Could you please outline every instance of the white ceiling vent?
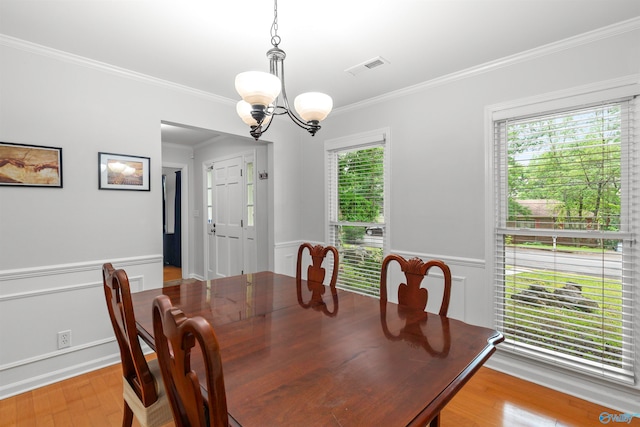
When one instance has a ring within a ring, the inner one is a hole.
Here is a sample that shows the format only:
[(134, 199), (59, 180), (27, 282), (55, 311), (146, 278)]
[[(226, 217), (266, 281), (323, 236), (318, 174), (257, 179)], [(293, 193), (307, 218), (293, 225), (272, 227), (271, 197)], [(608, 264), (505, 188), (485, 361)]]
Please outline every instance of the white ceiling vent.
[(354, 76), (363, 72), (371, 69), (376, 68), (385, 64), (389, 64), (389, 61), (379, 56), (368, 60), (362, 63), (347, 69), (345, 71), (350, 74)]

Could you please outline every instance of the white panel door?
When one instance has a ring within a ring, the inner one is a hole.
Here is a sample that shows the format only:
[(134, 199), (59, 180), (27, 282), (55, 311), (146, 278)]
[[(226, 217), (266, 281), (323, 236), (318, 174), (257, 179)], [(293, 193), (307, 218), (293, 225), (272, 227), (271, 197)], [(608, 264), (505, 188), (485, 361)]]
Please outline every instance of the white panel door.
[(244, 186), (242, 173), (243, 157), (236, 157), (225, 161), (214, 162), (211, 171), (212, 177), (211, 196), (213, 217), (209, 235), (209, 267), (213, 272), (213, 278), (226, 277), (241, 274), (243, 270), (243, 194)]

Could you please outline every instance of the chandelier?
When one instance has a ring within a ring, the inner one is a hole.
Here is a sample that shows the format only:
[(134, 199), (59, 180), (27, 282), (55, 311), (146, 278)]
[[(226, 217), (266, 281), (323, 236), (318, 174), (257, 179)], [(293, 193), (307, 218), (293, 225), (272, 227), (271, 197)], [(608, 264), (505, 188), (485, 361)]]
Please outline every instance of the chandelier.
[(242, 98), (237, 104), (236, 109), (239, 116), (251, 128), (250, 133), (257, 141), (262, 134), (268, 130), (273, 116), (287, 114), (297, 125), (306, 130), (313, 136), (320, 128), (319, 122), (326, 118), (333, 106), (332, 98), (324, 93), (314, 92), (309, 92), (298, 95), (294, 100), (294, 105), (297, 115), (290, 108), (285, 89), (284, 66), (285, 52), (277, 46), (282, 42), (277, 33), (278, 27), (277, 0), (274, 0), (274, 18), (270, 33), (272, 47), (266, 54), (270, 64), (270, 72), (250, 71), (237, 74), (235, 81), (235, 88)]

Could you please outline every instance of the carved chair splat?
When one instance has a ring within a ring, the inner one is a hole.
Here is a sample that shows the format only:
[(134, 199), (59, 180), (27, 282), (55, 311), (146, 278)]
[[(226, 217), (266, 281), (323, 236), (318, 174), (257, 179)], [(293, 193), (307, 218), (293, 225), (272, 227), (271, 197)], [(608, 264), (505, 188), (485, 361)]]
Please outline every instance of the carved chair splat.
[[(170, 299), (165, 295), (159, 295), (153, 301), (153, 326), (158, 356), (176, 426), (181, 427), (226, 427), (231, 423), (227, 410), (227, 403), (219, 345), (212, 326), (203, 317), (195, 316), (188, 319), (180, 309), (172, 306)], [(200, 379), (191, 367), (191, 354), (197, 344), (201, 353), (207, 378)], [(206, 391), (204, 397), (200, 381), (206, 382)]]
[[(299, 305), (305, 308), (312, 307), (329, 315), (333, 315), (337, 314), (338, 304), (336, 285), (339, 267), (339, 254), (337, 249), (332, 246), (312, 245), (308, 243), (303, 243), (298, 249), (296, 276), (296, 286)], [(329, 311), (323, 298), (326, 288), (324, 282), (326, 275), (326, 269), (321, 267), (330, 252), (333, 257), (332, 273), (329, 285), (334, 304), (333, 311)], [(303, 302), (302, 291), (302, 280), (303, 254), (306, 249), (311, 257), (311, 263), (307, 268), (307, 288), (312, 294), (308, 302)]]

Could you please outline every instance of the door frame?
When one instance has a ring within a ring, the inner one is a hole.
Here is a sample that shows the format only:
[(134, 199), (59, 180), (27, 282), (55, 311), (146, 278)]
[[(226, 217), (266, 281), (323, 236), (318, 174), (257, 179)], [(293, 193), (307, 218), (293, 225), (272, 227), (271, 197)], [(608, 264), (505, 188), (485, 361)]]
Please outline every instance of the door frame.
[(181, 219), (181, 260), (182, 278), (188, 277), (189, 268), (188, 264), (189, 256), (189, 236), (190, 224), (189, 195), (189, 187), (188, 183), (190, 179), (189, 174), (189, 168), (187, 164), (166, 162), (162, 162), (162, 167), (180, 169), (182, 173), (181, 186), (181, 210), (182, 214)]
[[(203, 192), (202, 205), (202, 211), (203, 237), (203, 253), (204, 257), (203, 264), (203, 272), (206, 280), (209, 280), (208, 273), (210, 270), (209, 235), (208, 228), (208, 184), (207, 180), (208, 172), (208, 167), (216, 162), (220, 162), (239, 157), (242, 159), (243, 179), (243, 196), (242, 200), (245, 200), (246, 193), (246, 157), (252, 155), (255, 167), (257, 159), (257, 149), (245, 149), (235, 153), (203, 161), (201, 165), (202, 171)], [(244, 226), (242, 232), (243, 258), (243, 270), (245, 266), (244, 252), (245, 238)], [(246, 219), (246, 212), (243, 208), (243, 219)], [(253, 170), (257, 175), (257, 168)], [(255, 184), (257, 184), (257, 181), (254, 175)], [(256, 239), (258, 239), (258, 233), (256, 233)], [(256, 185), (254, 191), (258, 189)], [(257, 196), (256, 198), (256, 206), (257, 204)]]

